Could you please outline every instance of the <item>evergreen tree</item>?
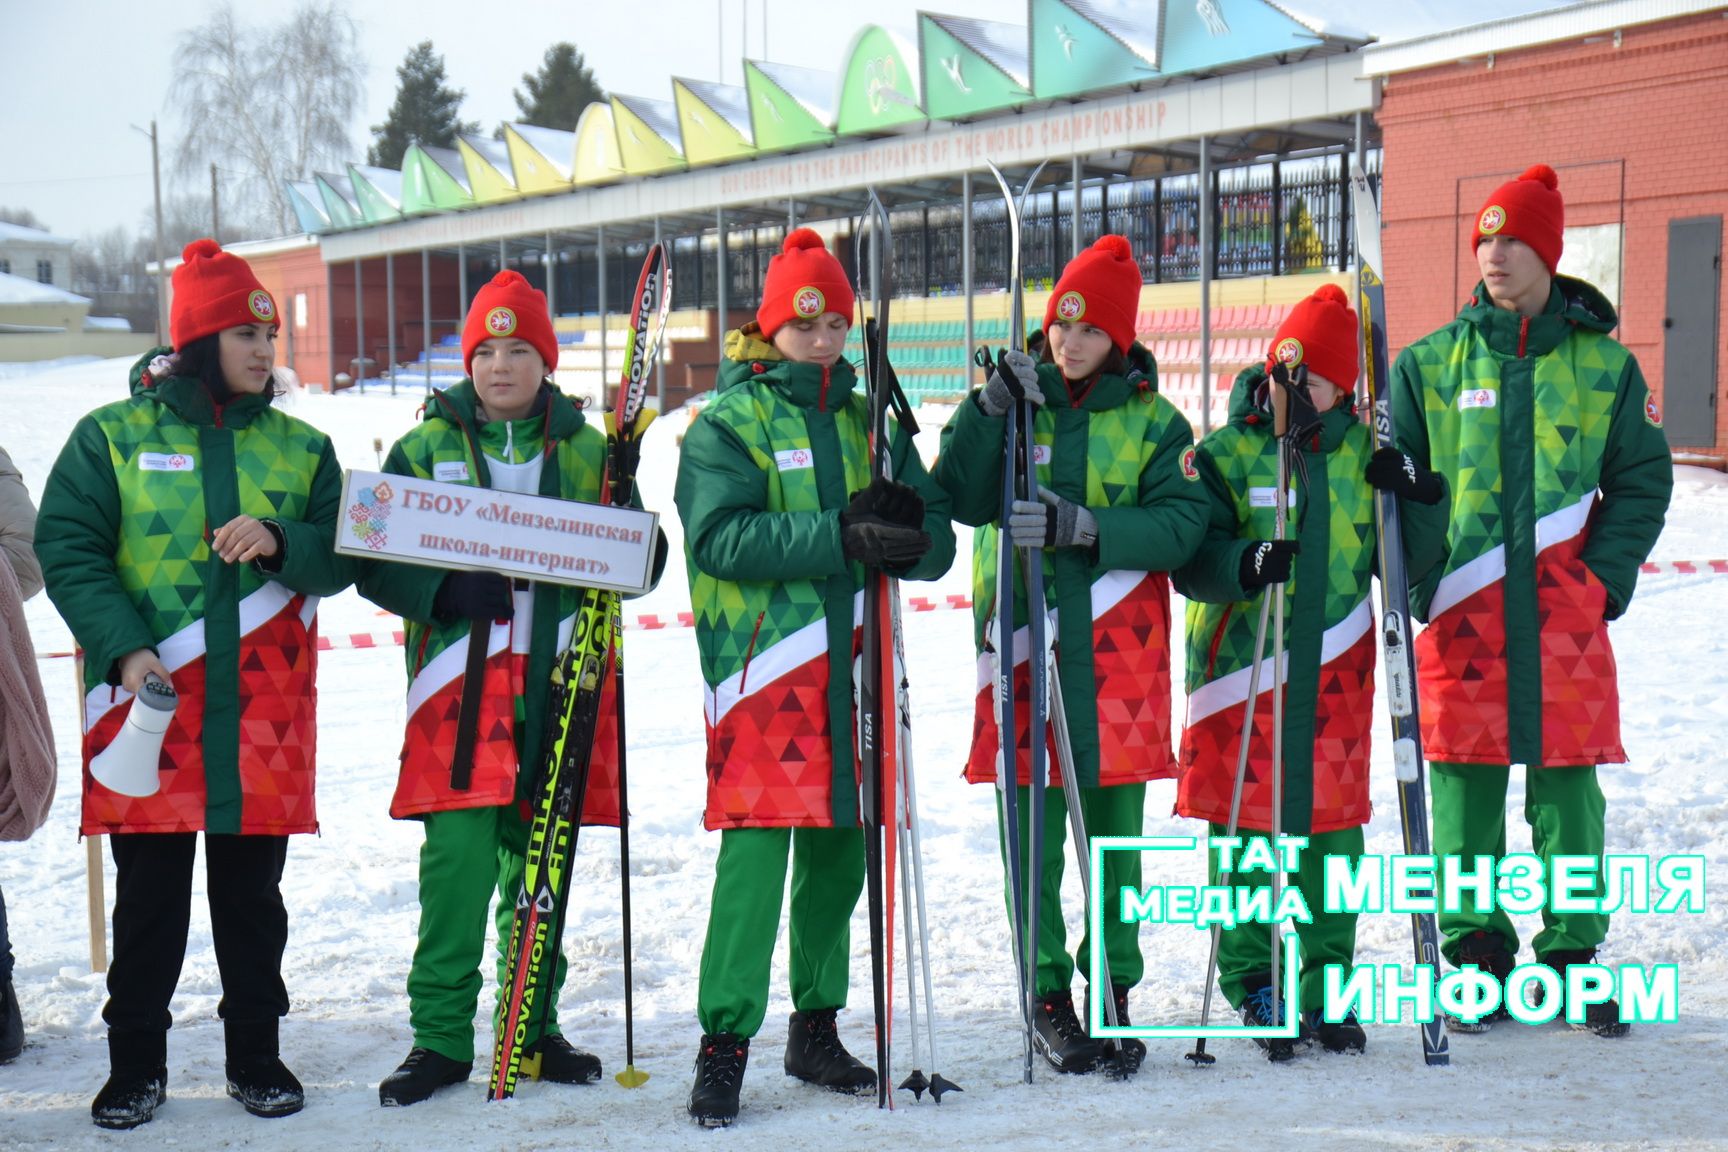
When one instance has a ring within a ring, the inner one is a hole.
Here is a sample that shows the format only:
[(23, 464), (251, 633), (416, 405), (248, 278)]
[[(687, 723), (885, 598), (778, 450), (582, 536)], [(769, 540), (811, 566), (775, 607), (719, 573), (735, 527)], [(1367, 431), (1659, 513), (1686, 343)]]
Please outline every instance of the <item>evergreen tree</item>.
[(514, 90), (513, 95), (524, 123), (568, 131), (573, 129), (587, 104), (604, 101), (606, 96), (578, 50), (569, 42), (560, 42), (547, 49), (538, 73), (522, 75), (525, 91)]
[(1324, 246), (1304, 198), (1298, 195), (1293, 198), (1284, 227), (1284, 256), (1283, 267), (1285, 272), (1297, 272), (1321, 268), (1324, 257)]
[(454, 149), (458, 133), (472, 133), (478, 130), (478, 123), (460, 121), (459, 109), (466, 92), (447, 86), (443, 58), (435, 53), (430, 40), (420, 43), (410, 50), (397, 70), (399, 82), (396, 98), (383, 124), (372, 126), (374, 141), (368, 153), (368, 163), (378, 167), (399, 168), (406, 150), (412, 142)]

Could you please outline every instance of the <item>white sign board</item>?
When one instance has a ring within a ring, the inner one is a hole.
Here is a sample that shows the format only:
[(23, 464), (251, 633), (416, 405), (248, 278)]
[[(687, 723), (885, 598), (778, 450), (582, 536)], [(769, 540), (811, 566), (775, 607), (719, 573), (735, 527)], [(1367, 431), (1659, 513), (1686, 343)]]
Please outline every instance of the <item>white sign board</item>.
[(335, 550), (342, 554), (454, 569), (497, 571), (510, 576), (631, 593), (645, 593), (650, 587), (658, 514), (631, 508), (565, 500), (375, 472), (349, 471), (345, 478)]

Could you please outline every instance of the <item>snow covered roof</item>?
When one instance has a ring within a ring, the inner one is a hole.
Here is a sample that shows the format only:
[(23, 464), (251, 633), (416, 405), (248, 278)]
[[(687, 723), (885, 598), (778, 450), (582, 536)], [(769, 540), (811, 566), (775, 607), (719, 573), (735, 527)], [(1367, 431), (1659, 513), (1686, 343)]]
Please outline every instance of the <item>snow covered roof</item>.
[(10, 274), (0, 273), (0, 305), (9, 304), (89, 304), (89, 299), (31, 279)]
[(20, 242), (43, 246), (69, 249), (75, 247), (76, 241), (70, 238), (63, 237), (38, 229), (0, 221), (0, 243)]

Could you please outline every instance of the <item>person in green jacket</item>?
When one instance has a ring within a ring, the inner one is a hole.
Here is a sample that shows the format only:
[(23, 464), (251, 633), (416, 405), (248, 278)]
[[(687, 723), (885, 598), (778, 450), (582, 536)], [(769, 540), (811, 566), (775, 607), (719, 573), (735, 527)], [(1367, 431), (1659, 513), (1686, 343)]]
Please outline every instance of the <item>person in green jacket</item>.
[[(1031, 431), (1041, 503), (1017, 502), (1007, 527), (1018, 549), (1045, 549), (1046, 612), (1054, 615), (1055, 665), (1088, 837), (1141, 835), (1147, 782), (1176, 775), (1171, 736), (1169, 572), (1190, 558), (1205, 530), (1207, 509), (1189, 423), (1156, 389), (1156, 365), (1134, 336), (1142, 278), (1126, 238), (1109, 234), (1068, 264), (1052, 293), (1044, 318), (1042, 362), (1014, 352), (944, 428), (935, 477), (952, 498), (957, 521), (984, 527), (974, 536), (974, 594), (978, 681), (968, 781), (995, 781), (999, 744), (992, 689), (998, 677), (988, 637), (994, 604), (1006, 411), (1020, 397), (1038, 406)], [(1060, 1072), (1091, 1072), (1105, 1052), (1077, 1017), (1070, 988), (1074, 969), (1089, 971), (1090, 932), (1070, 957), (1060, 896), (1068, 818), (1054, 753), (1043, 829), (1034, 1044)], [(1108, 853), (1101, 892), (1106, 952), (1119, 1024), (1129, 1023), (1127, 995), (1144, 973), (1136, 923), (1122, 924), (1118, 904), (1122, 887), (1140, 888), (1139, 853)], [(1021, 845), (1029, 841), (1030, 708), (1021, 707), (1015, 736)], [(1031, 690), (1026, 645), (1019, 644), (1014, 675), (1023, 701)], [(1028, 617), (1023, 580), (1016, 580), (1011, 619), (1021, 628)], [(1132, 1066), (1144, 1058), (1144, 1042), (1130, 1039), (1121, 1048)]]
[(863, 886), (865, 869), (854, 746), (853, 664), (859, 641), (856, 607), (867, 566), (907, 579), (937, 579), (953, 562), (954, 538), (945, 496), (927, 476), (912, 441), (896, 424), (889, 445), (893, 480), (871, 479), (868, 406), (842, 353), (855, 298), (844, 271), (814, 230), (794, 229), (770, 264), (755, 322), (729, 334), (717, 393), (686, 432), (675, 485), (706, 695), (707, 783), (706, 828), (722, 830), (710, 916), (700, 967), (697, 1013), (703, 1032), (688, 1111), (697, 1124), (719, 1128), (735, 1120), (750, 1042), (765, 1020), (770, 972), (791, 854), (790, 981), (793, 1006), (784, 1061), (786, 1074), (840, 1093), (872, 1093), (877, 1074), (848, 1053), (837, 1034), (837, 1014), (848, 998), (849, 920)]
[[(1638, 573), (1661, 531), (1672, 488), (1672, 467), (1659, 412), (1632, 353), (1608, 335), (1618, 323), (1613, 307), (1588, 283), (1555, 273), (1562, 249), (1564, 207), (1554, 170), (1539, 164), (1494, 191), (1477, 214), (1473, 242), (1482, 280), (1456, 320), (1404, 349), (1393, 370), (1393, 410), (1401, 444), (1416, 462), (1445, 476), (1452, 498), (1447, 550), (1427, 574), (1412, 571), (1412, 611), (1429, 625), (1416, 639), (1423, 744), (1432, 762), (1435, 853), (1500, 860), (1506, 852), (1506, 796), (1510, 765), (1526, 766), (1525, 816), (1544, 868), (1559, 856), (1597, 857), (1594, 894), (1601, 897), (1606, 808), (1596, 765), (1623, 762), (1616, 670), (1607, 627), (1630, 603)], [(1438, 914), (1445, 957), (1505, 980), (1514, 967), (1520, 939), (1505, 911), (1466, 896), (1461, 910)], [(1592, 961), (1609, 928), (1606, 913), (1545, 911), (1533, 944), (1536, 960), (1558, 971)], [(1591, 1005), (1575, 1026), (1616, 1037), (1630, 1028), (1613, 1001)], [(1446, 1019), (1455, 1031), (1482, 1031), (1508, 1014), (1500, 1007), (1475, 1020)]]
[[(510, 579), (500, 574), (377, 561), (366, 566), (359, 585), (364, 595), (405, 619), (409, 715), (391, 816), (421, 821), (424, 835), (418, 874), (421, 911), (418, 939), (407, 983), (413, 1040), (409, 1055), (378, 1087), (382, 1107), (410, 1106), (472, 1075), (475, 1052), (473, 1021), (481, 986), (487, 909), (495, 890), (499, 984), (523, 872), (535, 775), (542, 764), (553, 667), (571, 628), (583, 590), (566, 585)], [(606, 437), (549, 379), (558, 361), (558, 344), (545, 297), (516, 272), (504, 270), (476, 293), (463, 328), (462, 347), (469, 378), (426, 401), (422, 423), (392, 445), (385, 472), (477, 487), (599, 502), (606, 468)], [(556, 1014), (567, 965), (560, 948), (546, 1005), (530, 1022), (524, 1062), (540, 1080), (581, 1085), (601, 1079), (601, 1061), (564, 1039)], [(583, 815), (584, 825), (618, 824), (617, 744), (610, 678), (601, 699)], [(469, 642), (476, 621), (488, 642), (475, 731), (465, 782), (454, 764)], [(655, 581), (665, 560), (656, 555)]]
[[(114, 949), (105, 1008), (111, 1074), (91, 1107), (96, 1125), (121, 1130), (148, 1122), (165, 1098), (168, 1011), (186, 949), (197, 833), (204, 832), (212, 936), (222, 980), (227, 1092), (255, 1116), (275, 1117), (301, 1110), (304, 1091), (279, 1055), (279, 1020), (290, 1008), (281, 968), (289, 927), (280, 889), (290, 834), (314, 832), (316, 614), (317, 600), (351, 584), (356, 566), (333, 553), (342, 476), (326, 435), (273, 407), (277, 305), (244, 262), (206, 238), (188, 245), (175, 272), (170, 324), (173, 348), (147, 352), (132, 370), (131, 397), (99, 408), (80, 419), (47, 480), (34, 542), (48, 593), (84, 651), (83, 833), (108, 835), (115, 863)], [(92, 763), (116, 740), (149, 677), (172, 686), (178, 701), (161, 746), (155, 791), (143, 797), (116, 791), (92, 773)]]
[[(1205, 540), (1193, 559), (1175, 574), (1176, 587), (1187, 597), (1187, 710), (1177, 811), (1208, 822), (1214, 838), (1228, 833), (1263, 599), (1279, 583), (1288, 588), (1283, 642), (1267, 628), (1236, 836), (1268, 838), (1272, 827), (1273, 661), (1283, 651), (1281, 834), (1309, 838), (1298, 869), (1284, 881), (1300, 891), (1314, 919), (1295, 925), (1301, 944), (1302, 1031), (1331, 1052), (1363, 1052), (1367, 1038), (1355, 1014), (1327, 1022), (1321, 1007), (1325, 970), (1336, 965), (1348, 979), (1355, 952), (1356, 914), (1324, 909), (1323, 863), (1329, 855), (1360, 859), (1369, 812), (1369, 760), (1376, 654), (1370, 579), (1376, 569), (1375, 488), (1399, 495), (1407, 561), (1425, 569), (1444, 547), (1445, 487), (1438, 475), (1410, 464), (1395, 447), (1374, 451), (1371, 429), (1359, 419), (1351, 390), (1358, 376), (1360, 332), (1345, 292), (1327, 283), (1294, 307), (1269, 344), (1267, 360), (1240, 373), (1231, 394), (1229, 422), (1201, 441), (1197, 463), (1212, 506)], [(1279, 991), (1271, 986), (1271, 929), (1265, 923), (1241, 923), (1219, 935), (1219, 988), (1249, 1027), (1273, 1027), (1285, 1019)], [(1286, 536), (1275, 533), (1278, 458), (1275, 411), (1288, 410), (1300, 457), (1288, 474)], [(1216, 853), (1209, 853), (1209, 884), (1261, 888), (1268, 884), (1264, 871), (1222, 873)], [(1271, 1061), (1286, 1061), (1297, 1053), (1293, 1040), (1256, 1039)], [(1272, 379), (1276, 367), (1300, 382), (1283, 386)]]

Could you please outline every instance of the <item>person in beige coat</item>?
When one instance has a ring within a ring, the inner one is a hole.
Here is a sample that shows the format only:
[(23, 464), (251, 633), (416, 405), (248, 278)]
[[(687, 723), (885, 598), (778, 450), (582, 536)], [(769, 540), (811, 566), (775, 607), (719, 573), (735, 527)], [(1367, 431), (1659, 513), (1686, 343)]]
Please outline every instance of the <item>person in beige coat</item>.
[[(0, 626), (11, 638), (6, 650), (19, 658), (0, 660), (6, 673), (16, 671), (25, 691), (6, 691), (0, 709), (0, 839), (24, 839), (44, 820), (53, 795), (53, 745), (27, 630), (22, 623), (21, 602), (43, 589), (43, 578), (33, 547), (36, 511), (22, 477), (5, 450), (0, 447), (0, 549), (9, 570), (0, 580)], [(0, 891), (0, 1063), (10, 1062), (22, 1051), (23, 1020), (12, 981), (14, 958), (10, 947), (3, 891)], [(13, 676), (0, 676), (11, 689)]]

